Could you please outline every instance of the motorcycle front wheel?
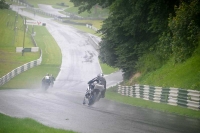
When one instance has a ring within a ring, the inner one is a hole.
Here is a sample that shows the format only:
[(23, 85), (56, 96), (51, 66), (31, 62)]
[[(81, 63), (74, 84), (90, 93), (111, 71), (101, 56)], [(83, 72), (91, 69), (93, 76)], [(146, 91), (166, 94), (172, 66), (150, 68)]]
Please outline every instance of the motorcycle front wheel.
[(90, 96), (88, 105), (93, 105), (95, 102), (97, 94), (97, 92), (95, 92)]

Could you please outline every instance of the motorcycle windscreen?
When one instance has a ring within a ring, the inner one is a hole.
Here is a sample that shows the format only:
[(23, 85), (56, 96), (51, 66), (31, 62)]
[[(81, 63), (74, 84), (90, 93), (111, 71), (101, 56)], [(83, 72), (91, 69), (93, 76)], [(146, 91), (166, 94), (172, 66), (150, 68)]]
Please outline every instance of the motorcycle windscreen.
[(99, 89), (97, 90), (103, 91), (104, 90), (104, 86), (99, 84), (95, 84), (94, 90), (95, 89)]

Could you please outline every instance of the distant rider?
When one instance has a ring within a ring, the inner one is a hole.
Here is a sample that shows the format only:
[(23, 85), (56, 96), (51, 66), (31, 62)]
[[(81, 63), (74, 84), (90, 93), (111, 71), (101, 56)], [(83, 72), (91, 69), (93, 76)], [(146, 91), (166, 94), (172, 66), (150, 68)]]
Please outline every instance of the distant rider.
[(53, 87), (55, 79), (53, 75), (51, 73), (50, 78), (51, 87)]
[(48, 73), (47, 74), (47, 75), (43, 77), (42, 82), (43, 87), (45, 84), (50, 84), (50, 77)]

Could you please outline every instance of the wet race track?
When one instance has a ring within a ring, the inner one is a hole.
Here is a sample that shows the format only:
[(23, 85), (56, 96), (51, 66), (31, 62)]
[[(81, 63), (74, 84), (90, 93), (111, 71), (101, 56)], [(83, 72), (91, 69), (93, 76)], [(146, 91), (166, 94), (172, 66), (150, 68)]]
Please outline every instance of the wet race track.
[[(56, 22), (51, 18), (43, 18), (24, 11), (19, 13), (29, 17), (46, 23), (46, 27), (55, 39), (62, 51), (62, 64), (60, 72), (56, 80), (54, 88), (51, 88), (46, 91), (39, 89), (35, 89), (29, 90), (25, 89), (17, 90), (0, 90), (0, 112), (8, 115), (22, 118), (27, 117), (34, 119), (48, 126), (85, 133), (200, 133), (200, 120), (185, 117), (147, 109), (127, 105), (114, 102), (106, 99), (102, 99), (92, 107), (82, 105), (82, 102), (87, 85), (87, 81), (96, 76), (101, 70), (98, 60), (98, 53), (88, 42), (89, 35), (73, 28), (69, 26), (60, 24)], [(122, 80), (121, 71), (107, 76), (106, 77), (109, 86), (114, 85)], [(88, 62), (89, 57), (93, 61)], [(13, 7), (14, 11), (19, 8)], [(42, 8), (45, 8), (44, 4)], [(47, 9), (52, 10), (49, 7)]]

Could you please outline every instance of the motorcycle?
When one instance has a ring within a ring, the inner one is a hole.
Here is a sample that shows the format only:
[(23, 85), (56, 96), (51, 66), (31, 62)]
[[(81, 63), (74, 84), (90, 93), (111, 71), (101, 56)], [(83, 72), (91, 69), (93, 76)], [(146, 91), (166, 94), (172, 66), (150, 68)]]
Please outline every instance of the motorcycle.
[(86, 102), (89, 106), (94, 104), (95, 102), (99, 101), (100, 97), (101, 99), (101, 94), (104, 89), (104, 86), (97, 83), (88, 83), (88, 86), (83, 100), (83, 104), (86, 104)]
[(42, 82), (42, 88), (46, 90), (50, 87), (50, 81), (45, 79), (43, 79)]

